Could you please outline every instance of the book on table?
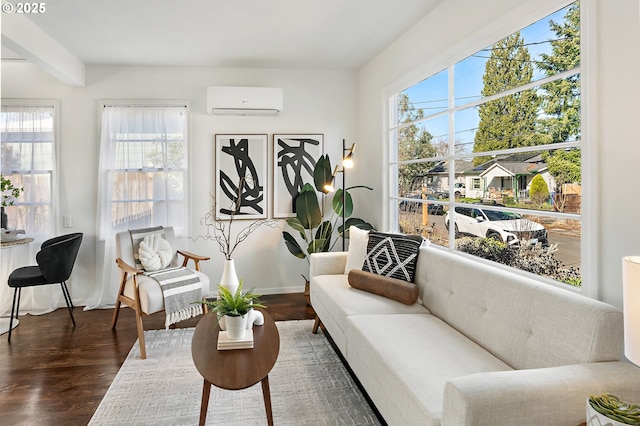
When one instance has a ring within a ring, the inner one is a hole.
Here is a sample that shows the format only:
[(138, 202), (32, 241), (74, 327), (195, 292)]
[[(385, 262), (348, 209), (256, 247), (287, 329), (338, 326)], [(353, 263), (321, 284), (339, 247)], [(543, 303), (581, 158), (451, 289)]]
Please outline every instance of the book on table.
[(219, 350), (242, 349), (246, 349), (253, 348), (253, 330), (251, 329), (246, 331), (244, 337), (238, 340), (233, 340), (229, 339), (226, 331), (220, 331), (218, 336), (217, 349)]

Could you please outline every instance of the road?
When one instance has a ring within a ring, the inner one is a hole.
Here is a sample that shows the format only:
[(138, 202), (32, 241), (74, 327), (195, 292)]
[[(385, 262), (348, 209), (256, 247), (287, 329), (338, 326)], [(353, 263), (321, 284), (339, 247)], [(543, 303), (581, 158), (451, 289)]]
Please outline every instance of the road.
[(552, 230), (548, 232), (548, 237), (550, 244), (557, 244), (558, 250), (555, 255), (557, 259), (562, 261), (567, 267), (574, 267), (580, 269), (581, 261), (580, 241), (580, 237), (578, 236), (567, 235), (561, 232)]

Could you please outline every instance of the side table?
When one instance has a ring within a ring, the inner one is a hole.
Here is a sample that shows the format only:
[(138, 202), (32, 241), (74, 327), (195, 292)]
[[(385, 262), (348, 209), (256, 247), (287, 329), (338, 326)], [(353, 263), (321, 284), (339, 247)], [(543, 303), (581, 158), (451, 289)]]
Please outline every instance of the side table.
[[(23, 237), (13, 240), (0, 242), (0, 248), (2, 252), (0, 256), (0, 260), (1, 266), (0, 271), (0, 301), (2, 301), (0, 308), (0, 334), (4, 334), (9, 330), (12, 294), (11, 290), (7, 285), (8, 276), (16, 268), (29, 264), (29, 251), (28, 244), (35, 240), (31, 237)], [(13, 328), (17, 327), (19, 323), (18, 317), (13, 320)]]
[(192, 341), (192, 355), (195, 366), (204, 379), (199, 425), (205, 424), (209, 400), (211, 385), (228, 390), (241, 390), (261, 382), (268, 424), (272, 426), (273, 422), (268, 375), (277, 360), (280, 344), (279, 334), (274, 321), (263, 309), (258, 309), (264, 314), (264, 325), (253, 327), (254, 347), (251, 349), (217, 350), (217, 342), (220, 329), (216, 322), (215, 314), (207, 314), (201, 319), (196, 327)]

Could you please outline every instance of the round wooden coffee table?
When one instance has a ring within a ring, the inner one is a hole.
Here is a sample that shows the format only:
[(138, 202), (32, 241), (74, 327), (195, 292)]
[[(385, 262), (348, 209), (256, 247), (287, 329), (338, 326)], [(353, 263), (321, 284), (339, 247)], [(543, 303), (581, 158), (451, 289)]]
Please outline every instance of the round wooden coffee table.
[(254, 347), (250, 349), (217, 350), (217, 344), (219, 328), (216, 324), (215, 314), (207, 314), (201, 319), (196, 327), (192, 341), (192, 355), (195, 366), (204, 379), (199, 425), (204, 425), (206, 418), (209, 400), (211, 385), (228, 390), (240, 390), (261, 382), (268, 424), (273, 426), (273, 421), (268, 376), (277, 359), (280, 343), (278, 330), (272, 318), (262, 309), (258, 309), (264, 314), (264, 326), (253, 326)]

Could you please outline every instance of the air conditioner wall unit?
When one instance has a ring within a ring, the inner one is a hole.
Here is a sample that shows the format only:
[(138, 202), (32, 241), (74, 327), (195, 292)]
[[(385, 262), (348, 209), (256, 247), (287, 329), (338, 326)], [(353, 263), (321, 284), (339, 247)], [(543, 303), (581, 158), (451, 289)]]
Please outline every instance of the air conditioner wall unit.
[(207, 113), (214, 115), (254, 115), (273, 116), (278, 115), (283, 108), (283, 92), (281, 88), (261, 87), (216, 86), (207, 87)]

